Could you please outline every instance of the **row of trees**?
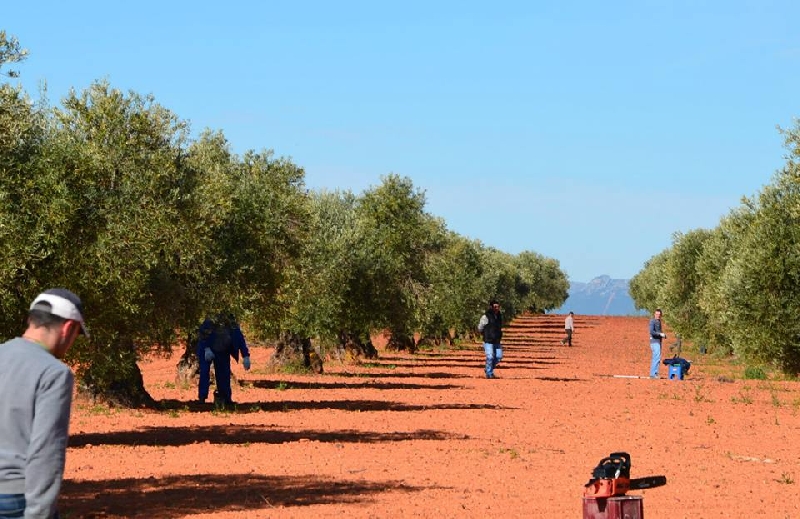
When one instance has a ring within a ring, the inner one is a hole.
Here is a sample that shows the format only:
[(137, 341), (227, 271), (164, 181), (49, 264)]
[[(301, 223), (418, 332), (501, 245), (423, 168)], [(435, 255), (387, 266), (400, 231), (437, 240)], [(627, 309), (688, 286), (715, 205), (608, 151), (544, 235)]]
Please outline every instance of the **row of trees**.
[[(222, 132), (207, 130), (192, 140), (188, 124), (149, 96), (122, 92), (100, 81), (79, 92), (73, 91), (55, 108), (44, 99), (34, 103), (18, 85), (0, 84), (0, 327), (6, 336), (19, 332), (29, 300), (44, 287), (65, 285), (83, 297), (93, 338), (77, 343), (70, 355), (83, 385), (98, 394), (113, 395), (130, 405), (149, 402), (136, 361), (153, 351), (169, 352), (176, 339), (186, 337), (206, 315), (226, 310), (237, 314), (256, 339), (297, 337), (340, 348), (346, 342), (366, 348), (372, 331), (389, 329), (395, 347), (413, 346), (415, 332), (432, 341), (472, 331), (490, 296), (499, 298), (511, 316), (529, 308), (558, 308), (567, 297), (568, 282), (557, 261), (532, 252), (510, 255), (449, 231), (443, 221), (425, 212), (425, 195), (406, 178), (391, 174), (361, 194), (306, 190), (302, 168), (267, 151), (235, 155)], [(0, 35), (0, 67), (25, 57), (16, 40)]]
[(701, 229), (675, 235), (671, 247), (652, 257), (631, 281), (629, 289), (637, 307), (653, 310), (657, 307), (663, 308), (673, 329), (687, 338), (724, 353), (735, 353), (749, 362), (775, 366), (791, 376), (800, 372), (800, 261), (800, 122), (791, 130), (782, 130), (788, 152), (786, 165), (774, 175), (772, 182), (751, 198), (746, 198), (712, 230)]

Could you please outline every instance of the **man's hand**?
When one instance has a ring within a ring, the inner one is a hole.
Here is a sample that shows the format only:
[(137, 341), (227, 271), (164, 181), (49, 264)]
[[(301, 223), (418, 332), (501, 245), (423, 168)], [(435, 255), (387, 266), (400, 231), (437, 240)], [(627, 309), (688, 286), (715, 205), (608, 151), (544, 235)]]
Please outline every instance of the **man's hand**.
[(206, 362), (212, 362), (215, 357), (214, 353), (212, 351), (209, 347), (206, 347), (204, 351), (204, 358)]
[(250, 358), (248, 355), (247, 357), (243, 357), (243, 366), (246, 371), (251, 369), (251, 363)]

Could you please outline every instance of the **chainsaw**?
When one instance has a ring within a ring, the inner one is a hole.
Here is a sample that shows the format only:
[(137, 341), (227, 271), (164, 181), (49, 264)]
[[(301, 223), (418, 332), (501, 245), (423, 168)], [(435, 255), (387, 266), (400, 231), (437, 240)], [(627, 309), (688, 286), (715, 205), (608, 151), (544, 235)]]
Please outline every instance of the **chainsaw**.
[(666, 476), (652, 476), (630, 479), (630, 472), (631, 463), (629, 454), (624, 452), (615, 452), (602, 459), (594, 469), (590, 481), (585, 485), (584, 496), (594, 498), (605, 498), (624, 495), (631, 490), (640, 490), (658, 487), (666, 484)]

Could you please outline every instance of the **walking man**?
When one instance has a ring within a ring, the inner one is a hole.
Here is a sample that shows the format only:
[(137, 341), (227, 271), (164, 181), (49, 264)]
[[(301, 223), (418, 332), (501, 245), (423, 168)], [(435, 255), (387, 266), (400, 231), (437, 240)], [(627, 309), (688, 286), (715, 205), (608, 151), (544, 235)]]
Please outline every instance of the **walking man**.
[(659, 366), (661, 358), (661, 353), (662, 341), (666, 338), (666, 334), (662, 332), (662, 313), (661, 309), (656, 309), (653, 317), (649, 323), (649, 331), (651, 352), (650, 379), (659, 379)]
[(574, 323), (573, 319), (574, 315), (574, 312), (570, 311), (565, 320), (565, 337), (561, 341), (562, 346), (566, 344), (571, 347), (572, 345), (572, 337), (574, 330)]
[(241, 353), (244, 370), (249, 370), (251, 366), (249, 350), (238, 323), (233, 315), (218, 315), (215, 319), (207, 318), (200, 327), (197, 348), (200, 372), (198, 391), (198, 400), (202, 403), (207, 399), (210, 387), (210, 368), (213, 363), (215, 372), (216, 386), (214, 403), (217, 405), (230, 406), (234, 405), (230, 383), (231, 377), (231, 356), (238, 362)]
[(478, 330), (482, 332), (486, 361), (485, 374), (488, 379), (496, 378), (493, 371), (503, 356), (501, 343), (502, 333), (502, 316), (499, 303), (495, 300), (491, 300), (487, 310), (480, 320), (478, 326)]
[(58, 517), (56, 506), (63, 479), (74, 378), (71, 369), (60, 361), (73, 344), (79, 334), (88, 335), (84, 324), (82, 304), (78, 296), (66, 289), (57, 288), (48, 290), (37, 296), (31, 305), (28, 313), (27, 328), (23, 335), (0, 345), (0, 518), (52, 519)]

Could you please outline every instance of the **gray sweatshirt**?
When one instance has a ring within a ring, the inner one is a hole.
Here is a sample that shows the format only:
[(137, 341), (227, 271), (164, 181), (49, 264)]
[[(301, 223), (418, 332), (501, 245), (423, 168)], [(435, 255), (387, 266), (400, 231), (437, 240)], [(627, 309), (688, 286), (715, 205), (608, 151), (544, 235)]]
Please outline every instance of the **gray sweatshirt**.
[(26, 501), (25, 519), (49, 519), (55, 512), (64, 470), (74, 378), (71, 370), (42, 346), (24, 338), (16, 338), (0, 345), (0, 494), (24, 494)]

